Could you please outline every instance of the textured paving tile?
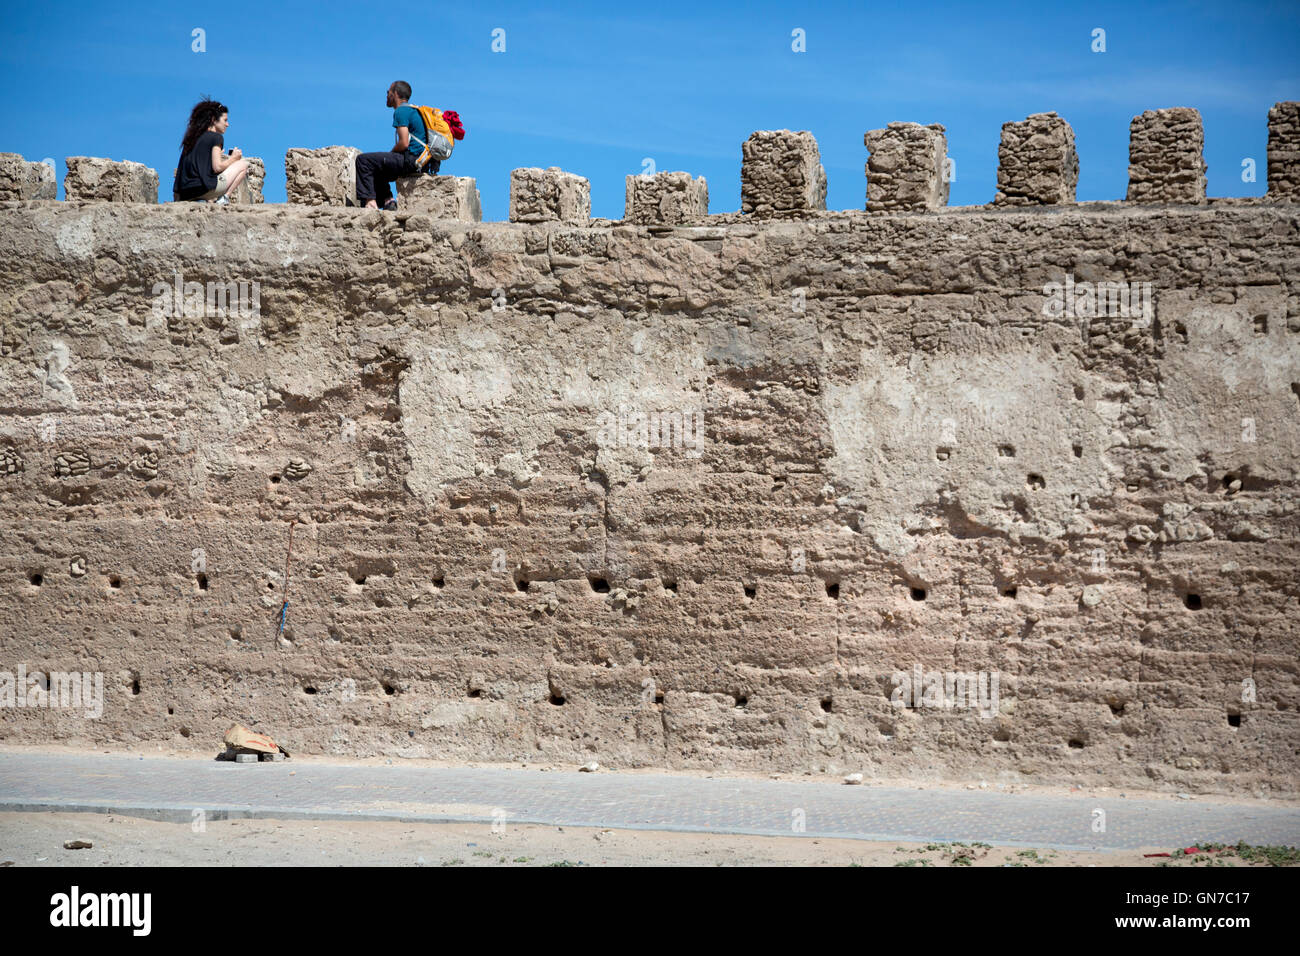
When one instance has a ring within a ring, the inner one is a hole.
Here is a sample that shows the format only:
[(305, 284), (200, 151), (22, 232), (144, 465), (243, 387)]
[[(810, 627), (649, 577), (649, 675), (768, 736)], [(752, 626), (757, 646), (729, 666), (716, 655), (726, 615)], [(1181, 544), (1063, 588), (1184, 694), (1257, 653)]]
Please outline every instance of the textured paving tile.
[[(493, 819), (559, 825), (891, 840), (976, 841), (1055, 848), (1122, 849), (1183, 846), (1200, 839), (1300, 844), (1300, 807), (1219, 804), (1206, 800), (1130, 800), (1117, 797), (1050, 796), (979, 791), (854, 787), (831, 783), (698, 778), (682, 776), (496, 769), (326, 765), (293, 761), (244, 765), (187, 759), (98, 755), (0, 753), (0, 810), (54, 809), (124, 813), (189, 823), (193, 809), (202, 808), (211, 820), (226, 817), (280, 817), (489, 822)], [(1106, 832), (1092, 831), (1095, 809), (1105, 811)]]

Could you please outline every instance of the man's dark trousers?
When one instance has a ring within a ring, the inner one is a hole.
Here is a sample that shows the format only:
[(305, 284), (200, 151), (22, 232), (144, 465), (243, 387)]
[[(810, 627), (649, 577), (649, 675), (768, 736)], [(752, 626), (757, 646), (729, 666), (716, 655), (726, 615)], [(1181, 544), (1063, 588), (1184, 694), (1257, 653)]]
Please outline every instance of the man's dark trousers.
[(356, 160), (356, 193), (359, 206), (374, 198), (381, 207), (393, 197), (389, 184), (399, 178), (415, 175), (417, 171), (414, 157), (407, 151), (400, 152), (386, 151), (360, 154)]

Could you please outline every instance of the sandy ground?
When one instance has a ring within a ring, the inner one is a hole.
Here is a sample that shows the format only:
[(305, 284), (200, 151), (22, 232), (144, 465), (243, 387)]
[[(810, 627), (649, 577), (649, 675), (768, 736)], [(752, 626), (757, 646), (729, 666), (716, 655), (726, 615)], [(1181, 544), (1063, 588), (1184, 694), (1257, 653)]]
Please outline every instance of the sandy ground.
[[(421, 824), (398, 822), (247, 820), (208, 822), (204, 825), (167, 823), (93, 813), (20, 813), (0, 812), (0, 865), (31, 866), (303, 866), (475, 866), (634, 865), (719, 866), (793, 865), (798, 866), (951, 866), (955, 857), (970, 857), (970, 866), (1091, 866), (1150, 867), (1165, 861), (1141, 855), (1170, 848), (1107, 852), (1090, 852), (890, 842), (600, 829), (507, 824), (504, 832), (493, 833), (490, 824)], [(1235, 858), (1213, 859), (1203, 856), (1172, 861), (1171, 866), (1249, 865)], [(70, 840), (90, 841), (91, 849), (64, 850), (63, 843)]]

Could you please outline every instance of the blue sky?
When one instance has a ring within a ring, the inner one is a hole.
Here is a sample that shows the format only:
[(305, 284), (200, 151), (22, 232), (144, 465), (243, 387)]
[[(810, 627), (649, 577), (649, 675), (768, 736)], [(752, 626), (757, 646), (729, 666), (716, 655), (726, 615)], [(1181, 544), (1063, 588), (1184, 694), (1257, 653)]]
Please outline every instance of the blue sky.
[[(641, 172), (648, 157), (658, 170), (685, 170), (708, 179), (712, 213), (738, 210), (741, 144), (754, 129), (812, 130), (828, 174), (828, 208), (863, 208), (865, 193), (863, 132), (897, 120), (945, 124), (956, 174), (950, 204), (983, 204), (994, 198), (1000, 125), (1051, 109), (1072, 122), (1080, 153), (1079, 199), (1122, 199), (1126, 188), (1128, 124), (1143, 109), (1194, 106), (1204, 115), (1210, 196), (1262, 195), (1266, 188), (1266, 115), (1274, 101), (1300, 98), (1300, 3), (1001, 3), (742, 3), (564, 4), (541, 10), (536, 4), (411, 4), (387, 17), (373, 4), (328, 2), (215, 5), (209, 10), (173, 3), (7, 3), (0, 25), (0, 150), (56, 160), (61, 185), (68, 154), (138, 160), (158, 169), (167, 200), (185, 119), (200, 94), (209, 93), (231, 107), (226, 144), (267, 160), (266, 201), (283, 202), (285, 149), (344, 144), (375, 151), (393, 144), (384, 91), (394, 78), (411, 82), (414, 102), (458, 110), (468, 134), (442, 172), (477, 177), (486, 219), (506, 219), (511, 168), (556, 165), (591, 179), (593, 216), (622, 218), (625, 175)], [(1241, 163), (1247, 156), (1258, 161), (1257, 182), (1242, 182)], [(206, 52), (192, 52), (192, 29), (205, 29)], [(1106, 52), (1092, 53), (1094, 28), (1105, 29)], [(807, 52), (791, 51), (794, 29), (805, 31)], [(505, 30), (505, 53), (491, 50), (495, 29)]]

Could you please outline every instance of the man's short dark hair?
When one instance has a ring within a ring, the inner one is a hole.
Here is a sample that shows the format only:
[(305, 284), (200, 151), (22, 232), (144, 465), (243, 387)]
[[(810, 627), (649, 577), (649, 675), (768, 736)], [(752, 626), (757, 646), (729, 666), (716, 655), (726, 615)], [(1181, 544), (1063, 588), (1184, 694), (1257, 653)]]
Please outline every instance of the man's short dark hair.
[(410, 85), (406, 82), (400, 80), (393, 83), (392, 88), (396, 96), (405, 100), (409, 100), (412, 92)]

